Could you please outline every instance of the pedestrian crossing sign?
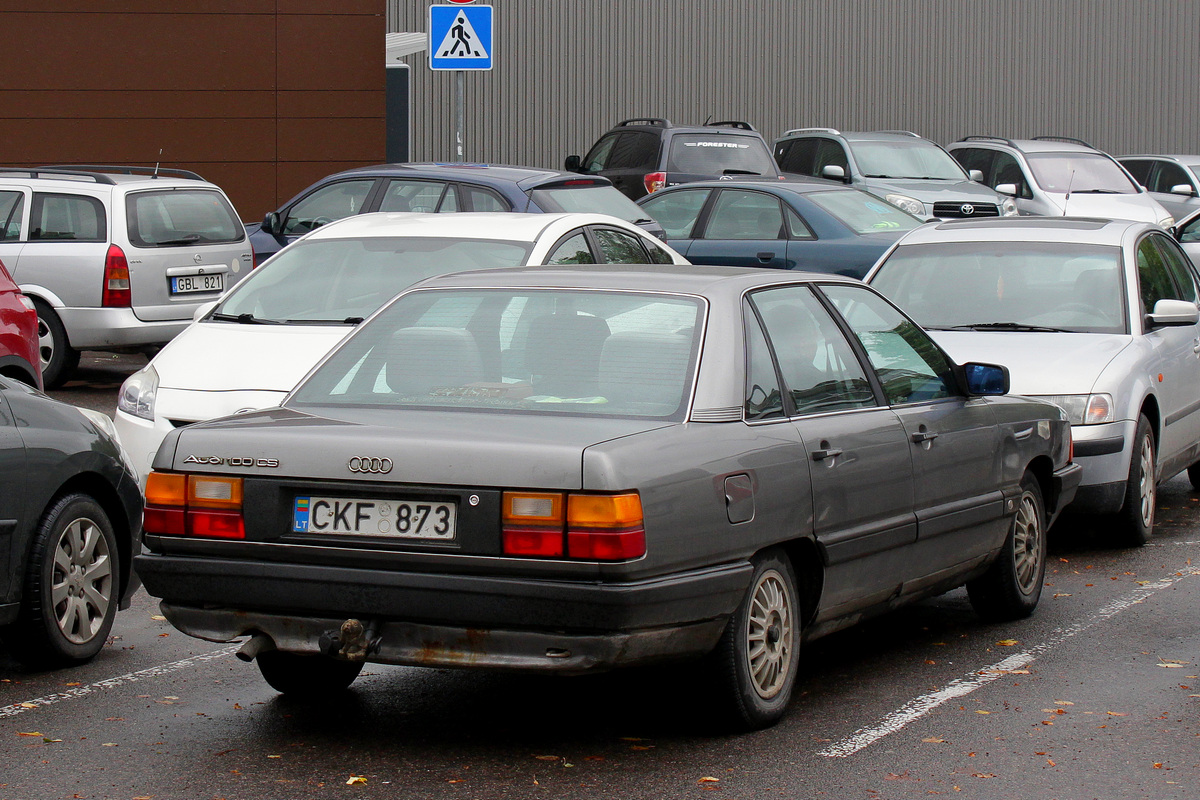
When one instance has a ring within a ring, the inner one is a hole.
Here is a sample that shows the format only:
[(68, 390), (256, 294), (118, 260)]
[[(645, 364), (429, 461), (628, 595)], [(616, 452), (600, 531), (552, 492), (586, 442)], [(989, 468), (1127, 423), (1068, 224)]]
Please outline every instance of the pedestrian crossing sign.
[(491, 70), (493, 65), (493, 7), (489, 5), (430, 5), (428, 27), (430, 68), (434, 70)]

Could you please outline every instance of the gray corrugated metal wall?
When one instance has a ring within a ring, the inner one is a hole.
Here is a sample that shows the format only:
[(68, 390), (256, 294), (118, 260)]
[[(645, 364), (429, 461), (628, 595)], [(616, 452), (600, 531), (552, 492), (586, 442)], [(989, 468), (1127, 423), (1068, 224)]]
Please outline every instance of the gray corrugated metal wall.
[[(1200, 3), (1189, 0), (1012, 0), (1005, 2), (929, 0), (497, 0), (493, 71), (466, 74), (466, 159), (560, 167), (564, 154), (581, 153), (614, 122), (632, 116), (665, 116), (681, 124), (737, 117), (751, 122), (770, 140), (789, 127), (817, 125), (853, 130), (908, 128), (943, 143), (969, 133), (1019, 137), (1047, 134), (1076, 136), (1110, 152), (1199, 152), (1200, 94), (1193, 87), (1200, 62)], [(453, 73), (429, 71), (426, 53), (405, 59), (413, 66), (413, 159), (449, 160), (454, 155)], [(387, 0), (389, 31), (424, 31), (429, 2)]]

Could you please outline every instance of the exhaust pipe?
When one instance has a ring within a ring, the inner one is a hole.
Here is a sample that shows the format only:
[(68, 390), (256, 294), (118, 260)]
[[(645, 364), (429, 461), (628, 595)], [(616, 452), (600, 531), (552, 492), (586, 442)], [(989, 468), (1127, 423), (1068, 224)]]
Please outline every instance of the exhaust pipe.
[(272, 638), (266, 634), (262, 633), (257, 633), (244, 643), (240, 649), (235, 652), (236, 657), (245, 662), (251, 662), (261, 653), (275, 650), (276, 646)]

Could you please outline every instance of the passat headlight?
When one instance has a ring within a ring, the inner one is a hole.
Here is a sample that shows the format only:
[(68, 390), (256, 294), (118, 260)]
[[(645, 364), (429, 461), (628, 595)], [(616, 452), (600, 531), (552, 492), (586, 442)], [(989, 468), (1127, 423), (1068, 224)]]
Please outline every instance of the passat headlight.
[(1114, 421), (1114, 413), (1112, 395), (1102, 393), (1098, 394), (1037, 396), (1038, 398), (1055, 404), (1065, 411), (1069, 421), (1074, 425), (1086, 425), (1107, 423)]
[(914, 216), (923, 217), (925, 213), (924, 204), (920, 201), (910, 197), (898, 194), (887, 194), (884, 199), (888, 202)]
[(129, 376), (123, 384), (119, 393), (117, 406), (119, 410), (131, 415), (148, 420), (154, 420), (154, 408), (155, 398), (159, 383), (159, 376), (152, 365), (149, 365)]
[(1018, 210), (1015, 201), (1011, 198), (1004, 198), (1000, 205), (1002, 216), (1014, 216), (1018, 214)]

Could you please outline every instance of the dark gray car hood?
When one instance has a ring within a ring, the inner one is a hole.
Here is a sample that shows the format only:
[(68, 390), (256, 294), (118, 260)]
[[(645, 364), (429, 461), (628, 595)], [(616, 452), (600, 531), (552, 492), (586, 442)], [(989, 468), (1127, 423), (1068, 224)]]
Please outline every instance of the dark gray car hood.
[[(155, 460), (155, 468), (181, 471), (341, 480), (375, 480), (402, 483), (569, 490), (582, 488), (582, 453), (590, 445), (670, 425), (662, 421), (448, 411), (320, 409), (322, 416), (278, 408), (189, 426), (167, 437)], [(349, 471), (348, 464), (354, 456), (392, 460), (387, 474), (357, 474)]]

